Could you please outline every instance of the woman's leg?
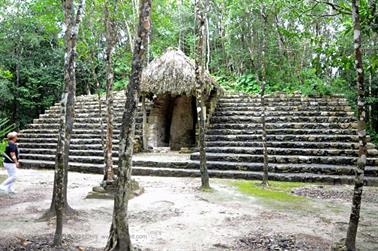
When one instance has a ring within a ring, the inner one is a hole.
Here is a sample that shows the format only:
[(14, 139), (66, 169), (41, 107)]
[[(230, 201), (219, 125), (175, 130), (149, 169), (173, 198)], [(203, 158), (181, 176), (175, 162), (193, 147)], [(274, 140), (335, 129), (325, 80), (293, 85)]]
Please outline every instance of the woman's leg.
[(8, 178), (0, 185), (8, 190), (8, 192), (15, 192), (14, 188), (13, 187), (13, 183), (15, 182), (16, 178), (16, 170), (17, 172), (16, 164), (6, 163), (4, 163), (4, 167), (5, 167), (8, 173)]

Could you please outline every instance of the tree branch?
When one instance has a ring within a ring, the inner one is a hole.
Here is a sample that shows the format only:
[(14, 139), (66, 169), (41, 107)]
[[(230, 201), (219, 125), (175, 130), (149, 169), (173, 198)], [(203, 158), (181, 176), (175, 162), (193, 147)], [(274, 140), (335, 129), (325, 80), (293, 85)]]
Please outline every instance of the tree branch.
[(316, 3), (324, 4), (329, 6), (335, 11), (340, 14), (348, 15), (352, 15), (352, 12), (351, 11), (344, 8), (336, 4), (326, 1), (318, 1), (316, 0)]

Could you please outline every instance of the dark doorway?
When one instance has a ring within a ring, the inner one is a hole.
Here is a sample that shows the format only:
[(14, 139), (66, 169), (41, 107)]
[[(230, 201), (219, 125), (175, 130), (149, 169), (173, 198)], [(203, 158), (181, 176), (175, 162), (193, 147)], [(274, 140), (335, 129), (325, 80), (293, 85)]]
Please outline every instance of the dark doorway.
[(195, 142), (195, 123), (196, 119), (195, 115), (195, 111), (193, 107), (193, 98), (185, 96), (158, 95), (155, 99), (151, 112), (148, 118), (148, 130), (147, 132), (148, 146), (153, 148), (160, 147), (170, 147), (171, 150), (179, 150), (183, 147), (192, 147)]

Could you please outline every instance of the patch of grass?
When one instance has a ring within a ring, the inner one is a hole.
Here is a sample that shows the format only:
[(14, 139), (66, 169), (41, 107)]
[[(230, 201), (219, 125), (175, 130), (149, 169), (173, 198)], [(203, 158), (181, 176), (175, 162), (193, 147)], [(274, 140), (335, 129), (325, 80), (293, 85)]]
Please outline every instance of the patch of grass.
[(4, 181), (6, 180), (7, 176), (0, 175), (0, 184)]
[(288, 202), (301, 201), (305, 200), (305, 198), (301, 196), (296, 196), (291, 194), (291, 190), (294, 188), (306, 186), (304, 183), (294, 182), (285, 182), (269, 181), (269, 186), (265, 187), (261, 186), (261, 181), (233, 181), (230, 185), (236, 186), (240, 192), (247, 194), (254, 197), (276, 201)]

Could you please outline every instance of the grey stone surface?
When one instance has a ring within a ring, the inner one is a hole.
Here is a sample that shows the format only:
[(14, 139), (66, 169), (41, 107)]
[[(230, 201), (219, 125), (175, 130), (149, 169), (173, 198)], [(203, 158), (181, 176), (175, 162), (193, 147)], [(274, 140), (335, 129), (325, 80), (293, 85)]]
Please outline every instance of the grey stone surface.
[[(356, 133), (356, 119), (346, 99), (341, 96), (317, 97), (304, 97), (297, 95), (290, 96), (281, 94), (266, 97), (267, 104), (266, 113), (270, 179), (289, 181), (305, 181), (349, 184), (353, 182), (358, 145)], [(261, 113), (260, 97), (255, 95), (237, 94), (228, 94), (220, 98), (207, 130), (207, 155), (210, 177), (229, 178), (258, 179), (262, 178), (262, 150), (260, 117)], [(103, 173), (103, 158), (101, 141), (100, 118), (96, 96), (82, 96), (77, 99), (76, 109), (77, 114), (70, 152), (70, 171)], [(57, 138), (59, 104), (55, 104), (19, 134), (22, 168), (53, 168)], [(171, 137), (173, 148), (178, 150), (189, 142), (190, 116), (186, 116), (190, 109), (184, 105), (190, 102), (184, 98), (177, 99), (172, 103), (172, 97), (160, 99), (160, 109), (154, 109), (150, 103), (148, 107), (149, 139), (151, 146), (163, 146), (163, 138)], [(198, 154), (195, 150), (191, 156), (168, 153), (155, 154), (137, 154), (133, 162), (133, 175), (184, 176), (199, 177)], [(368, 164), (365, 174), (365, 182), (369, 185), (378, 185), (378, 151), (373, 143), (368, 143)], [(120, 123), (126, 97), (121, 93), (116, 93), (114, 110), (115, 114), (113, 147), (114, 165), (118, 160), (118, 142)], [(142, 112), (139, 104), (136, 122), (136, 138), (140, 139), (142, 132)], [(174, 123), (167, 129), (164, 120), (169, 109)]]

